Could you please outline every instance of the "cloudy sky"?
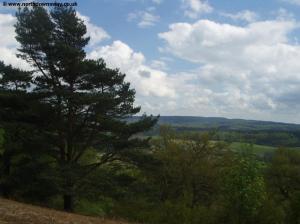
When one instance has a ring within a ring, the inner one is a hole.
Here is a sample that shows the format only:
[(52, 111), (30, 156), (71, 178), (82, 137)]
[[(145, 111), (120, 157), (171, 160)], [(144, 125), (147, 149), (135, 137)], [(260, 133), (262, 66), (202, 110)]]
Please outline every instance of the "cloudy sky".
[[(215, 116), (300, 123), (300, 0), (155, 0), (77, 0), (78, 6), (78, 14), (86, 23), (91, 40), (87, 50), (89, 58), (104, 58), (108, 65), (113, 68), (118, 67), (123, 72), (127, 74), (127, 79), (137, 91), (137, 102), (147, 114), (206, 116)], [(14, 38), (15, 9), (0, 6), (0, 60), (18, 67), (29, 69), (28, 65), (23, 61), (16, 58), (17, 43)]]

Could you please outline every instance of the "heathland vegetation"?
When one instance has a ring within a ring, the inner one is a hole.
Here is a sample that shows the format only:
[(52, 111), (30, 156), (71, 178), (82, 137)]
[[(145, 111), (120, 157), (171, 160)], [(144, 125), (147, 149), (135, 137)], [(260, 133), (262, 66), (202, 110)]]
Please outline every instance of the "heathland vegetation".
[(32, 71), (24, 71), (0, 62), (0, 189), (2, 197), (76, 213), (105, 217), (118, 217), (138, 223), (168, 224), (215, 224), (219, 223), (242, 224), (295, 224), (300, 223), (300, 151), (300, 126), (278, 123), (217, 118), (133, 116), (140, 112), (140, 107), (134, 106), (135, 92), (125, 80), (125, 75), (117, 69), (109, 69), (103, 60), (91, 60), (86, 58), (85, 47), (89, 43), (84, 22), (78, 18), (74, 9), (67, 7), (59, 7), (48, 10), (38, 7), (20, 9), (17, 14), (16, 38), (20, 44), (19, 56), (32, 65)]

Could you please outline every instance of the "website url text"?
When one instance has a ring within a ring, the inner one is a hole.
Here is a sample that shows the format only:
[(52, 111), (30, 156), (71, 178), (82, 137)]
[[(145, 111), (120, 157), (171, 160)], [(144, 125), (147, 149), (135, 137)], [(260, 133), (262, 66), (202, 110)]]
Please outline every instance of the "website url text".
[(3, 2), (3, 6), (12, 7), (61, 7), (70, 6), (74, 7), (77, 6), (77, 2), (43, 2), (23, 2), (19, 3), (13, 2)]

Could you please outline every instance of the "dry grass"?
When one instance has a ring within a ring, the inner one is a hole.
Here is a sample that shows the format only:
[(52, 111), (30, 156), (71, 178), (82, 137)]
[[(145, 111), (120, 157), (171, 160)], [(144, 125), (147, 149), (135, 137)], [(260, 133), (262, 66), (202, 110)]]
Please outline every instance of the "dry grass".
[(36, 206), (21, 203), (13, 201), (0, 198), (0, 224), (128, 224), (128, 223), (121, 221), (108, 220), (99, 218), (90, 217), (69, 213), (67, 213), (51, 209), (44, 208)]

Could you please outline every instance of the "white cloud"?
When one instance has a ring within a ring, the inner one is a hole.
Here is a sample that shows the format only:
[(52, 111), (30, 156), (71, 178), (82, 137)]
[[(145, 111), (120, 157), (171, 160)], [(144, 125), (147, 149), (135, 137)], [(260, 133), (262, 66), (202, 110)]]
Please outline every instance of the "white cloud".
[(114, 68), (120, 68), (120, 71), (128, 75), (126, 77), (133, 85), (133, 86), (137, 91), (137, 93), (143, 96), (148, 96), (165, 97), (172, 98), (176, 96), (176, 94), (172, 82), (166, 73), (160, 70), (147, 66), (145, 58), (143, 54), (139, 52), (135, 52), (126, 44), (120, 41), (114, 41), (111, 45), (103, 46), (96, 49), (87, 56), (94, 59), (103, 58), (106, 62), (109, 67)]
[(15, 17), (14, 17), (10, 14), (0, 14), (0, 33), (1, 33), (0, 37), (0, 41), (1, 45), (11, 46), (16, 44), (16, 41), (13, 37), (15, 33), (13, 25), (16, 21)]
[(194, 62), (209, 62), (214, 61), (223, 62), (232, 61), (232, 57), (238, 61), (242, 59), (238, 53), (245, 53), (246, 47), (255, 46), (272, 46), (279, 43), (288, 43), (287, 33), (296, 27), (296, 24), (291, 21), (268, 21), (252, 23), (245, 27), (236, 26), (218, 23), (208, 20), (201, 20), (193, 24), (185, 23), (178, 23), (170, 25), (170, 30), (164, 33), (160, 33), (159, 37), (163, 39), (167, 42), (167, 48), (174, 54), (184, 59)]
[(160, 16), (156, 15), (153, 13), (154, 9), (152, 8), (148, 8), (147, 11), (139, 11), (131, 13), (128, 16), (128, 21), (137, 21), (137, 25), (141, 28), (145, 28), (148, 27), (153, 26), (160, 20)]
[(15, 38), (15, 34), (14, 25), (16, 21), (16, 18), (10, 14), (1, 14), (0, 12), (0, 44), (1, 42), (0, 51), (0, 60), (4, 61), (5, 64), (10, 64), (16, 67), (24, 69), (30, 69), (30, 67), (25, 61), (21, 59), (16, 57), (17, 50), (16, 49), (18, 45), (18, 44)]
[(110, 37), (106, 31), (103, 28), (96, 25), (92, 23), (91, 24), (90, 18), (81, 14), (77, 11), (77, 14), (79, 18), (83, 20), (87, 28), (87, 36), (91, 37), (90, 38), (90, 46), (94, 46), (103, 41), (104, 40), (109, 39)]
[(168, 67), (165, 61), (161, 60), (152, 60), (151, 65), (151, 67), (162, 70), (168, 70)]
[(196, 18), (200, 15), (205, 13), (209, 13), (213, 11), (213, 9), (211, 5), (205, 0), (182, 0), (182, 7), (184, 10), (184, 15), (191, 18), (195, 19)]
[[(209, 96), (209, 102), (201, 101), (198, 103), (205, 108), (213, 109), (220, 115), (234, 116), (235, 113), (239, 117), (254, 117), (258, 119), (269, 116), (273, 119), (282, 119), (299, 122), (300, 118), (297, 112), (300, 108), (300, 102), (299, 97), (294, 96), (300, 96), (300, 46), (295, 44), (291, 44), (289, 40), (289, 33), (298, 28), (297, 22), (279, 20), (269, 21), (253, 22), (245, 26), (236, 26), (228, 24), (219, 23), (208, 20), (200, 20), (192, 24), (188, 23), (178, 23), (170, 25), (169, 31), (159, 34), (159, 37), (166, 42), (165, 50), (178, 57), (193, 63), (199, 64), (199, 69), (189, 72), (195, 76), (192, 80), (198, 85), (198, 89), (207, 89), (203, 92), (195, 90), (196, 84), (190, 87), (191, 98), (197, 99), (198, 96)], [(186, 98), (187, 103), (190, 98)]]
[(248, 10), (245, 10), (241, 11), (235, 14), (227, 13), (222, 13), (220, 14), (226, 17), (230, 18), (234, 20), (243, 20), (247, 22), (253, 22), (257, 20), (258, 16), (255, 12)]

